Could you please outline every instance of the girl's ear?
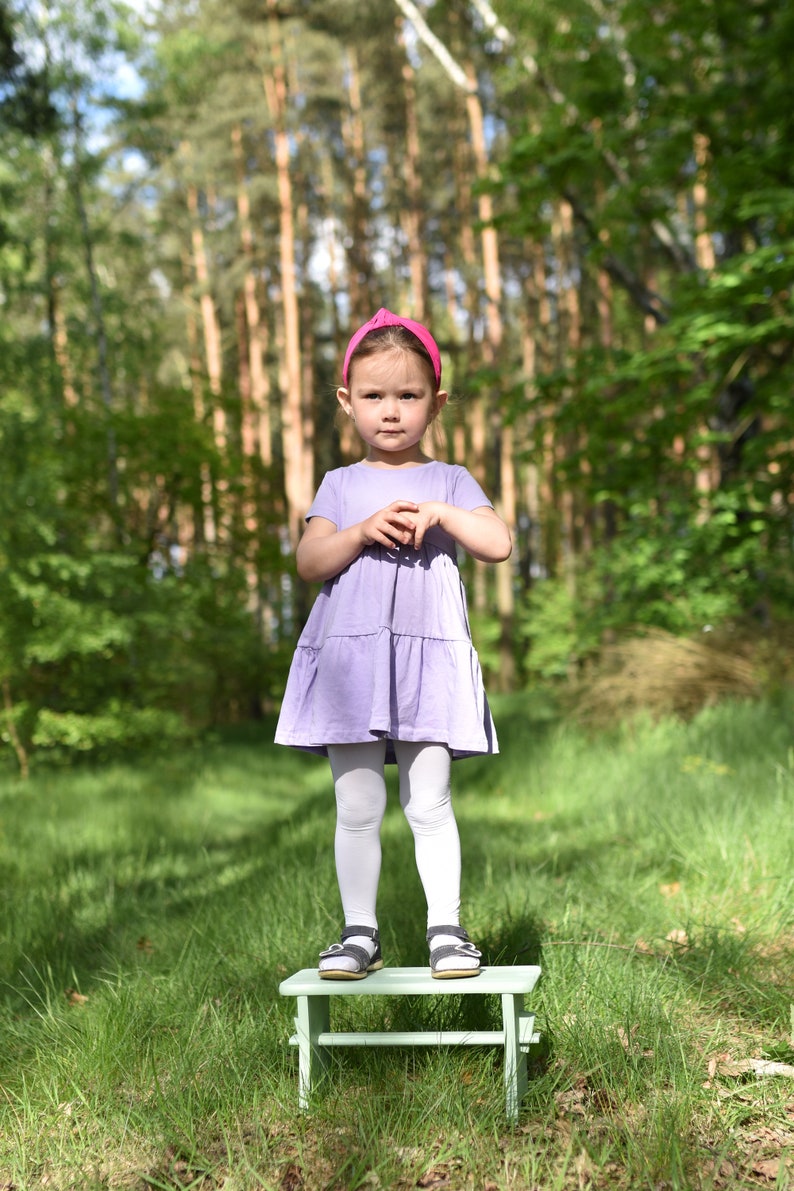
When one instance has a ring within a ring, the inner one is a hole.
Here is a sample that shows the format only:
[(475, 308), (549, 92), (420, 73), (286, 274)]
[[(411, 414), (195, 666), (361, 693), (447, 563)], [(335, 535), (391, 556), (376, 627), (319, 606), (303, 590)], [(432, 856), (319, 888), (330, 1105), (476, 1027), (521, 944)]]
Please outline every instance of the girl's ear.
[(353, 416), (352, 405), (349, 396), (349, 390), (343, 387), (337, 388), (336, 396), (339, 404), (346, 414), (351, 417)]
[(439, 390), (436, 394), (433, 412), (432, 414), (431, 421), (437, 417), (448, 400), (448, 395), (447, 391)]

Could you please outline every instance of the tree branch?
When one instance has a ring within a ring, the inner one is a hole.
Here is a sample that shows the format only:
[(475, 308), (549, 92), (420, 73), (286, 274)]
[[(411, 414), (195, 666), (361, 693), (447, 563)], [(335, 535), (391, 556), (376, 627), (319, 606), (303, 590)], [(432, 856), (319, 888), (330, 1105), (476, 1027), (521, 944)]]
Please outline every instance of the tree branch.
[[(524, 52), (521, 61), (526, 71), (555, 105), (563, 108), (568, 120), (592, 139), (592, 128), (582, 117), (577, 107), (542, 72), (536, 59), (529, 52)], [(657, 240), (668, 253), (678, 267), (691, 271), (695, 269), (695, 262), (684, 246), (680, 244), (668, 227), (658, 217), (651, 217), (649, 224)], [(472, 5), (488, 29), (498, 37), (506, 46), (516, 47), (516, 37), (501, 23), (488, 0), (471, 0)], [(631, 183), (630, 176), (612, 151), (604, 147), (598, 147), (603, 160), (621, 186), (628, 187)], [(620, 38), (615, 34), (618, 56), (624, 68), (624, 76), (629, 69), (620, 52)]]
[[(477, 92), (476, 81), (467, 74), (436, 35), (430, 29), (412, 0), (396, 0), (398, 8), (411, 23), (420, 39), (432, 52), (455, 84), (471, 95)], [(648, 289), (629, 267), (612, 255), (604, 260), (604, 266), (611, 277), (627, 291), (639, 308), (661, 325), (668, 321), (663, 309), (667, 304), (661, 296)], [(563, 107), (570, 123), (592, 138), (592, 130), (582, 118), (577, 108), (543, 75), (535, 58), (526, 52), (521, 60), (525, 69), (555, 105)], [(681, 268), (694, 268), (694, 264), (666, 226), (658, 218), (652, 218), (650, 225), (657, 239)], [(471, 0), (472, 5), (487, 28), (507, 46), (515, 47), (516, 38), (499, 20), (488, 0)], [(630, 184), (630, 177), (611, 150), (601, 147), (599, 153), (619, 183), (627, 188)], [(592, 221), (579, 202), (569, 194), (564, 194), (578, 220), (595, 240), (599, 240)]]
[(454, 83), (468, 93), (476, 89), (476, 84), (472, 84), (463, 69), (436, 35), (432, 32), (414, 3), (410, 0), (396, 0), (397, 5), (406, 19), (410, 21), (419, 37), (440, 63)]
[[(669, 320), (665, 310), (670, 304), (660, 295), (649, 289), (637, 275), (622, 261), (610, 253), (602, 263), (610, 277), (626, 290), (640, 309), (654, 318), (658, 325), (664, 325)], [(592, 242), (599, 242), (599, 236), (588, 214), (583, 210), (576, 197), (567, 192), (563, 195), (571, 206), (575, 219), (585, 228)]]

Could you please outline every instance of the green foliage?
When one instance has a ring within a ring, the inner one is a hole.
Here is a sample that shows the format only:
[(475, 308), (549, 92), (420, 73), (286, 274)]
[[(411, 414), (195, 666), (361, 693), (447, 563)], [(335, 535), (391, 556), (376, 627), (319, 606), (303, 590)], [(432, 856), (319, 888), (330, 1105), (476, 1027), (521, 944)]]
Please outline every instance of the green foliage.
[[(551, 244), (548, 300), (563, 305), (565, 289), (576, 284), (581, 314), (581, 338), (570, 358), (548, 351), (528, 396), (505, 386), (508, 418), (532, 425), (529, 461), (546, 469), (545, 442), (557, 443), (550, 482), (569, 493), (595, 544), (585, 551), (571, 539), (565, 576), (556, 557), (523, 601), (522, 629), (530, 640), (529, 671), (546, 675), (564, 673), (597, 647), (602, 634), (648, 624), (683, 634), (763, 605), (786, 608), (794, 588), (791, 493), (794, 475), (790, 438), (794, 306), (790, 282), (794, 249), (791, 157), (780, 151), (791, 137), (791, 84), (786, 64), (794, 29), (787, 7), (664, 5), (649, 21), (647, 4), (630, 2), (615, 10), (539, 14), (520, 1), (511, 5), (513, 28), (523, 27), (543, 75), (528, 119), (518, 110), (509, 113), (511, 135), (497, 186), (501, 229)], [(575, 250), (584, 275), (575, 281), (555, 259), (554, 220), (560, 198), (568, 200), (576, 221)], [(684, 195), (700, 177), (704, 238), (717, 257), (713, 270), (697, 267), (694, 213), (674, 209), (674, 195)], [(597, 274), (609, 277), (613, 292), (607, 335), (597, 315)], [(654, 310), (655, 330), (649, 335), (640, 315)]]
[(598, 627), (588, 617), (589, 604), (582, 598), (580, 585), (575, 589), (570, 580), (547, 580), (530, 590), (519, 608), (517, 619), (518, 637), (528, 647), (524, 662), (525, 671), (533, 679), (548, 680), (569, 678), (580, 662), (597, 650), (599, 643)]
[[(543, 466), (543, 435), (547, 425), (567, 447), (556, 468), (556, 479), (572, 491), (588, 514), (597, 539), (593, 549), (573, 562), (568, 575), (539, 582), (523, 601), (522, 632), (531, 641), (528, 672), (546, 676), (562, 674), (595, 651), (604, 634), (646, 625), (686, 634), (759, 608), (790, 607), (794, 585), (794, 567), (791, 554), (792, 513), (784, 495), (794, 487), (794, 460), (788, 446), (794, 305), (788, 284), (794, 244), (789, 237), (791, 198), (776, 191), (745, 195), (739, 210), (750, 219), (764, 210), (771, 242), (731, 256), (709, 277), (684, 276), (676, 280), (674, 314), (666, 326), (658, 329), (650, 345), (633, 349), (586, 347), (570, 367), (542, 375), (529, 404), (519, 393), (512, 396), (514, 419), (529, 413), (536, 428), (530, 458)], [(705, 490), (699, 482), (704, 450), (720, 462), (718, 486), (709, 473)]]
[[(246, 610), (249, 593), (238, 538), (221, 551), (177, 565), (158, 543), (179, 501), (190, 511), (201, 508), (201, 468), (220, 471), (211, 428), (197, 421), (182, 359), (169, 351), (159, 260), (152, 240), (151, 210), (137, 206), (109, 171), (107, 147), (90, 153), (63, 129), (21, 129), (0, 123), (3, 158), (16, 164), (13, 172), (0, 168), (4, 213), (0, 237), (0, 297), (10, 316), (0, 324), (0, 679), (0, 754), (12, 750), (24, 771), (30, 753), (53, 759), (167, 745), (210, 725), (256, 714), (276, 683), (254, 619)], [(105, 71), (137, 45), (135, 16), (121, 4), (92, 1), (53, 9), (46, 28), (36, 26), (36, 13), (19, 14), (30, 44), (48, 42), (51, 98), (71, 124), (77, 112), (90, 126)], [(227, 484), (237, 482), (238, 462), (225, 460)], [(74, 200), (76, 181), (81, 186), (82, 220)], [(95, 256), (91, 273), (85, 259), (87, 240)], [(98, 383), (102, 352), (108, 384)], [(56, 319), (62, 346), (55, 350)]]
[[(753, 582), (752, 565), (762, 556), (753, 538), (741, 540), (732, 549), (731, 532), (735, 526), (734, 510), (712, 513), (702, 526), (684, 520), (678, 533), (674, 522), (660, 525), (652, 510), (640, 509), (614, 543), (598, 551), (595, 563), (605, 592), (604, 627), (619, 628), (626, 622), (653, 626), (684, 635), (708, 623), (719, 623), (741, 612), (743, 600), (758, 594), (759, 580)], [(621, 620), (610, 622), (610, 612)]]
[(91, 752), (104, 756), (119, 749), (144, 748), (151, 750), (173, 745), (189, 736), (190, 730), (183, 717), (177, 712), (155, 708), (132, 708), (117, 699), (109, 699), (101, 714), (83, 714), (71, 711), (61, 712), (44, 707), (37, 714), (31, 741), (35, 747), (69, 757), (75, 754)]
[[(9, 569), (4, 579), (5, 677), (17, 708), (14, 723), (25, 744), (57, 756), (68, 756), (70, 751), (107, 753), (111, 749), (168, 744), (210, 724), (255, 714), (268, 684), (266, 658), (233, 582), (217, 583), (217, 578), (195, 567), (182, 575), (155, 576), (148, 566), (119, 554), (95, 554), (79, 559), (41, 552)], [(0, 739), (10, 743), (7, 730)]]
[(749, 516), (741, 494), (728, 491), (716, 494), (705, 517), (693, 519), (689, 504), (638, 499), (627, 506), (621, 532), (610, 541), (594, 548), (585, 561), (566, 576), (543, 581), (532, 588), (522, 604), (519, 619), (520, 633), (530, 646), (524, 663), (529, 674), (544, 678), (570, 677), (583, 662), (596, 655), (603, 640), (646, 626), (685, 636), (754, 612), (764, 617), (776, 611), (785, 616), (794, 599), (794, 584), (787, 552), (771, 551), (768, 520), (759, 512)]
[(176, 570), (166, 558), (155, 567), (143, 542), (116, 545), (82, 537), (83, 509), (94, 507), (101, 487), (90, 468), (106, 444), (100, 433), (95, 452), (88, 437), (72, 443), (52, 434), (57, 428), (42, 409), (34, 409), (16, 387), (8, 387), (0, 400), (0, 448), (7, 463), (0, 474), (0, 680), (4, 685), (6, 706), (0, 716), (0, 743), (12, 747), (15, 734), (24, 749), (55, 757), (168, 744), (208, 725), (257, 713), (270, 684), (267, 657), (245, 607), (243, 579), (201, 560)]

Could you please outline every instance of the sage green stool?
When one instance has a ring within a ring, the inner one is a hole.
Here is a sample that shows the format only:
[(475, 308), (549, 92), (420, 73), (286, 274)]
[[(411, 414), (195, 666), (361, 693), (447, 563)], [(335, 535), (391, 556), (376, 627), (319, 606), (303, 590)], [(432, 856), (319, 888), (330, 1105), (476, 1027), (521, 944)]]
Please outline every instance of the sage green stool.
[[(392, 1046), (495, 1045), (504, 1047), (504, 1072), (507, 1118), (514, 1123), (517, 1118), (520, 1102), (527, 1089), (527, 1050), (540, 1039), (534, 1028), (534, 1014), (524, 1011), (524, 996), (533, 990), (542, 972), (538, 966), (485, 967), (477, 977), (435, 980), (427, 967), (385, 968), (353, 981), (320, 979), (317, 969), (304, 969), (284, 980), (278, 988), (281, 995), (297, 997), (296, 1033), (288, 1041), (299, 1048), (299, 1105), (307, 1109), (313, 1087), (327, 1069), (329, 1048), (337, 1046)], [(450, 995), (499, 994), (502, 1006), (502, 1029), (490, 1031), (435, 1031), (337, 1032), (330, 1029), (330, 1001), (332, 996), (361, 996)]]

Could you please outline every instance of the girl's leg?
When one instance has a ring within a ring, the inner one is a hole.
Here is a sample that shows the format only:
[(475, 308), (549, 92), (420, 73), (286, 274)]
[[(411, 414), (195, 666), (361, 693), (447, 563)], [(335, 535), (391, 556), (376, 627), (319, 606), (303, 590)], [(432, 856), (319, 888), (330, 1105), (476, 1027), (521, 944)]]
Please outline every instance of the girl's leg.
[[(356, 925), (377, 928), (376, 904), (381, 862), (380, 830), (386, 806), (386, 787), (384, 777), (385, 742), (376, 741), (367, 743), (327, 746), (336, 793), (337, 815), (335, 838), (335, 857), (338, 882), (346, 926)], [(370, 956), (374, 956), (376, 945), (368, 936), (351, 936), (345, 941), (366, 949)], [(336, 959), (320, 962), (320, 971), (325, 967), (355, 969), (353, 960)]]
[(400, 776), (400, 803), (414, 835), (416, 863), (427, 901), (427, 926), (459, 923), (461, 866), (460, 841), (451, 799), (450, 780), (451, 754), (445, 745), (394, 741)]
[[(428, 910), (427, 921), (428, 929), (439, 926), (459, 926), (461, 866), (460, 839), (452, 805), (450, 783), (451, 755), (447, 747), (440, 744), (418, 744), (395, 741), (395, 748), (400, 774), (400, 802), (414, 835), (416, 861), (426, 898)], [(434, 970), (454, 969), (462, 971), (479, 969), (479, 953), (474, 950), (471, 956), (458, 955), (439, 961)], [(461, 942), (458, 937), (439, 933), (433, 940), (432, 947), (455, 947)]]

